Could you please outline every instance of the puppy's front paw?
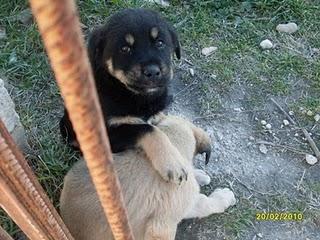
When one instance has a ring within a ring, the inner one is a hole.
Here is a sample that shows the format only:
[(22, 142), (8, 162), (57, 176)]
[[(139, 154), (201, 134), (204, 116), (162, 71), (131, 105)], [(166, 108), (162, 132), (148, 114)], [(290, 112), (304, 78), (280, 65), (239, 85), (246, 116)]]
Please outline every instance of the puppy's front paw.
[(234, 193), (228, 188), (222, 188), (224, 189), (218, 188), (212, 193), (211, 193), (209, 197), (212, 199), (214, 199), (217, 204), (219, 204), (220, 210), (220, 212), (224, 212), (228, 207), (235, 205), (236, 201), (236, 199)]
[(194, 174), (197, 181), (200, 186), (204, 186), (210, 184), (211, 180), (210, 176), (207, 173), (200, 169), (194, 169)]
[(179, 185), (184, 181), (187, 181), (188, 175), (188, 170), (185, 166), (184, 162), (180, 153), (176, 150), (177, 151), (172, 151), (170, 155), (166, 156), (162, 156), (165, 158), (163, 159), (157, 159), (157, 160), (153, 162), (155, 168), (164, 180), (168, 182), (172, 182)]

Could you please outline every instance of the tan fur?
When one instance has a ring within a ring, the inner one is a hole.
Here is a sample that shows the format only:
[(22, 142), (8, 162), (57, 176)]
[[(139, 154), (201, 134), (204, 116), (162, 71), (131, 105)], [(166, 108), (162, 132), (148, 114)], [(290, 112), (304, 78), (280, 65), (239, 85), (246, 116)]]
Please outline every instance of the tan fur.
[(151, 28), (150, 34), (153, 39), (156, 39), (157, 38), (159, 33), (159, 29), (156, 27), (152, 27), (154, 28)]
[(125, 37), (126, 42), (131, 46), (133, 46), (135, 41), (134, 37), (130, 34), (127, 34)]
[(140, 118), (129, 116), (125, 116), (127, 117), (114, 117), (108, 120), (108, 125), (111, 126), (125, 124), (143, 124), (147, 123)]
[[(136, 240), (174, 240), (177, 225), (183, 218), (198, 217), (204, 217), (214, 213), (222, 212), (236, 201), (233, 194), (229, 189), (217, 190), (208, 197), (199, 193), (199, 186), (196, 180), (192, 163), (195, 150), (199, 140), (208, 139), (205, 133), (200, 129), (180, 118), (170, 116), (162, 118), (158, 124), (159, 135), (164, 134), (182, 157), (180, 160), (186, 170), (190, 171), (187, 181), (182, 182), (180, 186), (163, 180), (163, 179), (152, 166), (143, 151), (132, 150), (114, 155), (114, 163), (121, 185), (130, 223)], [(76, 240), (99, 240), (104, 239), (109, 240), (113, 239), (90, 178), (84, 161), (78, 161), (65, 177), (63, 189), (60, 200), (60, 207), (62, 218)], [(163, 155), (164, 160), (171, 156)], [(156, 143), (150, 141), (150, 145)], [(165, 149), (162, 154), (166, 154)]]
[(128, 83), (129, 85), (129, 79), (128, 79), (123, 71), (118, 69), (114, 69), (113, 63), (111, 58), (106, 61), (106, 65), (109, 73), (114, 77), (120, 81), (130, 89), (135, 92), (137, 92), (133, 89), (129, 88)]

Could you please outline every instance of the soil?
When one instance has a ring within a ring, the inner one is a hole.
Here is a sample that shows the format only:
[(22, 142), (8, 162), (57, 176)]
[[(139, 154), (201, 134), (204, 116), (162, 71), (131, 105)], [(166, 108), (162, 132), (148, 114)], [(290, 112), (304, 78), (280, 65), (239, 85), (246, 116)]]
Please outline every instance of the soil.
[[(212, 184), (204, 189), (205, 193), (216, 188), (228, 186), (233, 189), (237, 198), (248, 199), (258, 211), (271, 211), (266, 203), (275, 196), (286, 197), (294, 201), (305, 193), (301, 189), (304, 181), (320, 182), (320, 165), (311, 166), (306, 164), (302, 155), (298, 155), (268, 147), (268, 151), (265, 155), (259, 151), (259, 147), (256, 143), (262, 136), (256, 131), (260, 123), (259, 112), (242, 110), (247, 108), (245, 100), (248, 94), (245, 90), (238, 86), (221, 99), (223, 112), (215, 115), (201, 116), (199, 101), (201, 94), (196, 84), (185, 85), (180, 75), (173, 86), (173, 92), (178, 93), (175, 97), (175, 101), (170, 109), (171, 113), (184, 116), (205, 129), (209, 134), (212, 140), (213, 152), (210, 163), (205, 167), (200, 156), (196, 161), (196, 165), (206, 171), (212, 178)], [(250, 221), (237, 237), (223, 230), (218, 215), (204, 219), (199, 219), (183, 221), (179, 226), (176, 240), (238, 239), (249, 240), (262, 238), (283, 240), (302, 239), (316, 240), (320, 238), (320, 229), (318, 224), (308, 220), (301, 222), (278, 222), (256, 221), (254, 212)], [(283, 118), (282, 113), (277, 112), (271, 102), (265, 108), (273, 117), (267, 121), (273, 126), (280, 126)], [(246, 210), (240, 206), (242, 212)], [(284, 208), (282, 212), (288, 210)]]

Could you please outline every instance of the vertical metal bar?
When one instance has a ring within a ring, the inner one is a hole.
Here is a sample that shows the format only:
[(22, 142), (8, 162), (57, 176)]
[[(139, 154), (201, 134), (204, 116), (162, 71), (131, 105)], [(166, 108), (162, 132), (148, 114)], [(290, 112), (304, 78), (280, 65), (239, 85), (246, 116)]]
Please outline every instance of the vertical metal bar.
[(95, 85), (84, 42), (74, 1), (72, 0), (29, 0), (31, 5), (32, 11), (36, 19), (53, 69), (74, 129), (94, 184), (96, 188), (98, 195), (114, 236), (116, 240), (129, 240), (133, 239), (125, 210), (117, 176), (114, 172), (112, 154), (97, 95)]
[(0, 205), (27, 235), (31, 239), (51, 239), (72, 240), (72, 237), (63, 223), (60, 217), (50, 202), (26, 161), (22, 154), (18, 149), (9, 133), (0, 118), (0, 201)]
[(13, 239), (0, 225), (0, 240), (13, 240)]

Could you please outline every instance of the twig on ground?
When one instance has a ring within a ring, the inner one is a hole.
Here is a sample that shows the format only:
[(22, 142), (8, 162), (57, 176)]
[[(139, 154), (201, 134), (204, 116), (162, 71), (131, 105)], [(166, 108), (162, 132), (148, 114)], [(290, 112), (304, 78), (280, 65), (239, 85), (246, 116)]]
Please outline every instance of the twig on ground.
[(298, 183), (296, 187), (297, 190), (300, 190), (300, 187), (303, 181), (305, 174), (306, 170), (304, 169), (302, 176)]
[(317, 158), (320, 160), (320, 152), (318, 148), (310, 135), (305, 128), (302, 128), (302, 130), (306, 138), (310, 145), (310, 146), (314, 152)]
[(174, 99), (175, 98), (185, 91), (187, 90), (194, 85), (198, 84), (198, 81), (194, 81), (192, 82), (185, 87), (177, 93), (174, 95)]
[(281, 148), (283, 148), (290, 151), (300, 154), (304, 155), (306, 154), (310, 154), (302, 150), (300, 150), (290, 146), (278, 144), (272, 142), (264, 141), (260, 140), (262, 141), (257, 141), (256, 144), (262, 144), (271, 146)]
[[(308, 132), (305, 128), (301, 127), (301, 129), (307, 140), (310, 146), (318, 159), (320, 160), (320, 152), (318, 148), (312, 138)], [(297, 126), (298, 125), (284, 109), (272, 98), (271, 99), (271, 100), (288, 119), (292, 124)]]
[(293, 119), (280, 105), (272, 98), (271, 99), (271, 100), (278, 108), (288, 119), (293, 125), (297, 125), (297, 124)]
[(238, 183), (244, 187), (249, 191), (251, 192), (255, 192), (262, 195), (275, 196), (279, 195), (279, 193), (270, 193), (268, 192), (264, 193), (266, 192), (261, 192), (252, 188), (248, 186), (240, 180), (235, 176), (233, 174), (233, 177)]

